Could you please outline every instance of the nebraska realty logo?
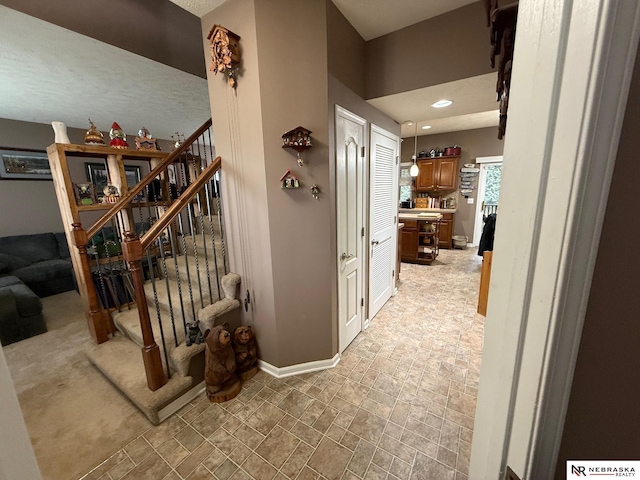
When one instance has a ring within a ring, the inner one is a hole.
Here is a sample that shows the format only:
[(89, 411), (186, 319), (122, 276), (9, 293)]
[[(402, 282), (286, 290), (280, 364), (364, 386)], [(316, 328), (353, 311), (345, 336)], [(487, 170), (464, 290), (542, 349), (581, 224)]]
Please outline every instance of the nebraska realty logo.
[(636, 477), (636, 473), (640, 468), (640, 461), (590, 461), (570, 460), (566, 462), (567, 470), (567, 479), (574, 478), (589, 477), (596, 476), (601, 477), (605, 476), (612, 477)]

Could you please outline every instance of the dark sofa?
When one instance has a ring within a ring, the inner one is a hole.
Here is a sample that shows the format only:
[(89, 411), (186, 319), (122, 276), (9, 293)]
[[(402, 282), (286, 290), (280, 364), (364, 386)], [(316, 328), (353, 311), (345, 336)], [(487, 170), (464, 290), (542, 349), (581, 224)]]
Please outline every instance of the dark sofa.
[(0, 275), (11, 275), (19, 278), (40, 298), (64, 292), (75, 288), (72, 264), (68, 247), (64, 233), (39, 233), (41, 234), (10, 236), (0, 238)]
[(44, 233), (40, 234), (0, 237), (0, 343), (6, 345), (48, 331), (42, 314), (42, 303), (40, 298), (75, 289), (75, 280), (69, 252), (64, 233)]

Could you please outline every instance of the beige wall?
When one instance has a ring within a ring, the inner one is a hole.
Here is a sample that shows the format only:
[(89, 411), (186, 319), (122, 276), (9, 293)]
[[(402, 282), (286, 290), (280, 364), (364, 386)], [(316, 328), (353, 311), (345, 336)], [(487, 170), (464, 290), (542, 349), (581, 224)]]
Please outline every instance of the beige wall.
[(249, 312), (243, 314), (243, 323), (253, 325), (258, 343), (260, 358), (273, 365), (278, 365), (278, 346), (269, 227), (269, 211), (267, 203), (267, 183), (261, 105), (255, 9), (255, 0), (236, 0), (222, 5), (202, 18), (203, 43), (207, 52), (210, 44), (206, 38), (213, 24), (220, 24), (241, 36), (242, 62), (242, 73), (238, 80), (237, 93), (228, 87), (224, 78), (208, 71), (208, 85), (217, 155), (222, 157), (222, 192), (231, 271), (242, 275), (241, 292), (251, 291), (252, 304)]
[[(256, 0), (256, 11), (267, 194), (279, 355), (279, 366), (331, 358), (337, 352), (332, 349), (332, 321), (331, 276), (334, 264), (331, 254), (332, 239), (330, 235), (331, 210), (328, 141), (327, 28), (325, 0)], [(298, 167), (295, 152), (282, 148), (282, 133), (301, 125), (312, 131), (313, 147), (303, 153), (304, 167)], [(295, 190), (282, 190), (279, 179), (288, 168), (301, 178), (302, 188)], [(322, 192), (318, 201), (313, 198), (309, 188), (316, 183)], [(283, 48), (289, 44), (297, 54), (283, 56)], [(282, 13), (296, 11), (295, 16)]]
[(635, 245), (635, 239), (640, 238), (640, 224), (636, 219), (634, 207), (637, 200), (637, 180), (640, 176), (640, 164), (637, 159), (640, 142), (637, 132), (640, 128), (640, 65), (637, 57), (635, 65), (605, 217), (575, 371), (555, 479), (564, 479), (566, 459), (638, 459), (640, 450), (640, 409), (637, 402), (640, 397), (640, 320), (640, 251)]
[[(341, 38), (348, 57), (361, 48), (361, 40), (325, 0), (237, 0), (223, 5), (202, 19), (203, 34), (207, 34), (214, 23), (222, 24), (242, 37), (243, 63), (236, 96), (218, 75), (209, 74), (209, 87), (217, 150), (222, 157), (226, 212), (230, 229), (232, 269), (243, 275), (243, 290), (249, 288), (254, 299), (253, 311), (246, 314), (243, 321), (254, 325), (262, 359), (278, 367), (332, 358), (338, 350), (336, 276), (333, 132), (335, 104), (339, 104), (399, 135), (399, 125), (364, 101), (361, 97), (328, 73), (328, 50), (333, 42), (327, 38), (327, 28)], [(304, 167), (297, 167), (296, 153), (282, 148), (282, 133), (300, 125), (311, 130), (314, 146), (303, 153)], [(278, 180), (288, 168), (300, 177), (302, 188), (283, 191)], [(314, 183), (321, 188), (320, 200), (314, 200), (309, 190)], [(300, 55), (283, 54), (283, 46), (294, 48)], [(296, 17), (281, 14), (293, 10), (297, 12)], [(358, 76), (343, 76), (348, 83)]]
[(490, 47), (490, 36), (489, 29), (486, 25), (486, 14), (481, 1), (472, 4), (366, 42), (366, 98), (370, 99), (470, 77), (492, 72), (489, 61)]
[(327, 26), (328, 34), (327, 38), (328, 68), (329, 74), (332, 75), (360, 97), (365, 98), (365, 65), (366, 43), (331, 0), (326, 0), (327, 16)]
[[(476, 157), (503, 155), (504, 142), (497, 139), (497, 127), (486, 128), (432, 135), (418, 136), (417, 152), (426, 151), (438, 147), (443, 148), (448, 146), (459, 145), (462, 149), (462, 155), (459, 163), (460, 167), (465, 163), (474, 163)], [(474, 227), (477, 196), (477, 177), (476, 177), (474, 193), (469, 197), (474, 199), (474, 203), (469, 205), (466, 198), (458, 194), (456, 196), (458, 208), (455, 218), (454, 235), (466, 235), (472, 241)], [(407, 137), (402, 143), (402, 162), (410, 162), (414, 151), (414, 137)]]

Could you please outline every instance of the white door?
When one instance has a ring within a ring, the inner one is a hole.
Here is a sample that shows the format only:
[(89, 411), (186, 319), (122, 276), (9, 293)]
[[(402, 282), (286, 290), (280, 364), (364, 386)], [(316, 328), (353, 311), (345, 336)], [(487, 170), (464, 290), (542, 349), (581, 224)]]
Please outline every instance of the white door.
[(397, 250), (398, 176), (399, 139), (400, 138), (372, 124), (370, 142), (370, 200), (369, 223), (369, 302), (368, 317), (370, 321), (392, 295), (395, 289), (395, 270)]
[(363, 236), (364, 219), (363, 208), (364, 182), (365, 178), (364, 147), (365, 120), (336, 105), (336, 168), (338, 281), (339, 333), (339, 346), (340, 352), (344, 351), (362, 329), (363, 311), (363, 273), (364, 269)]

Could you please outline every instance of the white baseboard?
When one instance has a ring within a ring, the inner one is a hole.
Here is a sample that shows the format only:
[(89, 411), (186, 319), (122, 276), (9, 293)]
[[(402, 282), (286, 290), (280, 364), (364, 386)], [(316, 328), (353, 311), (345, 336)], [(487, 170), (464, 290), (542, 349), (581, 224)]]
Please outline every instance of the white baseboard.
[(158, 417), (160, 422), (162, 422), (205, 391), (206, 387), (205, 381), (203, 381), (192, 388), (158, 411)]
[(263, 371), (277, 378), (281, 378), (328, 369), (335, 367), (340, 362), (340, 355), (338, 352), (333, 358), (329, 359), (309, 362), (283, 367), (276, 367), (268, 363), (258, 359), (258, 367)]

